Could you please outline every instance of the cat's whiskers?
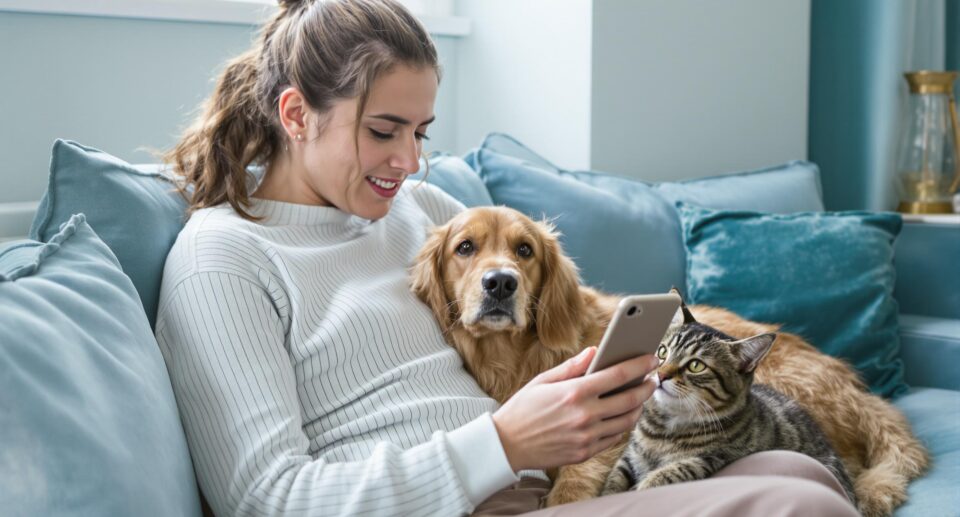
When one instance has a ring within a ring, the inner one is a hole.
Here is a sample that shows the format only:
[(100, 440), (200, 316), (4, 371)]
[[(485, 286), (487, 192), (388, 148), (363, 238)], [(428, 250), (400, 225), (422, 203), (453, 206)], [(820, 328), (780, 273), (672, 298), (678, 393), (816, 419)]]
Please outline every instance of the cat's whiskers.
[(705, 401), (699, 397), (695, 396), (692, 389), (675, 384), (674, 385), (678, 394), (678, 398), (686, 409), (688, 406), (696, 415), (698, 427), (705, 435), (712, 430), (717, 433), (722, 433), (723, 429), (722, 422), (714, 409)]

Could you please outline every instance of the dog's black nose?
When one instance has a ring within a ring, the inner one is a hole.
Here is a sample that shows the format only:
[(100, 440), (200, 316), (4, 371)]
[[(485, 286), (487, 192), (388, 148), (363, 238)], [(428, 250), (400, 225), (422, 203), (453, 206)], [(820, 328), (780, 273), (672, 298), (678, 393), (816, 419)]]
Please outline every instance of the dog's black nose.
[(498, 300), (502, 300), (507, 298), (514, 294), (518, 286), (518, 281), (516, 275), (510, 272), (501, 270), (492, 270), (484, 274), (482, 278), (482, 284), (484, 292)]

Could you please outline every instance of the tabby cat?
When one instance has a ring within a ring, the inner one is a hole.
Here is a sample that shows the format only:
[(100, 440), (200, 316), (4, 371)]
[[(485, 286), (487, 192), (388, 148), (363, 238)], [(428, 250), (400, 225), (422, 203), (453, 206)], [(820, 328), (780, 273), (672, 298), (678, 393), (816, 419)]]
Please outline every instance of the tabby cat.
[(666, 334), (657, 352), (661, 364), (656, 373), (659, 380), (657, 391), (644, 405), (642, 415), (622, 455), (606, 479), (602, 495), (634, 489), (639, 490), (680, 482), (704, 479), (736, 460), (755, 452), (778, 449), (794, 451), (808, 455), (825, 465), (840, 482), (850, 501), (856, 504), (852, 483), (841, 461), (818, 426), (795, 401), (764, 385), (753, 385), (754, 370), (773, 345), (776, 334), (764, 334), (739, 341), (715, 329), (696, 322), (686, 306), (682, 306), (683, 319), (674, 323)]

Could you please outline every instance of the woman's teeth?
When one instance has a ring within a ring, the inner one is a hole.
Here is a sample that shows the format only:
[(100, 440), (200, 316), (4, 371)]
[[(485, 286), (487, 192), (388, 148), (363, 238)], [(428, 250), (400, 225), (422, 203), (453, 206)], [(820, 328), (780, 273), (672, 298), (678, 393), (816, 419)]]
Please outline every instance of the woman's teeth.
[(397, 186), (398, 182), (394, 182), (382, 180), (371, 176), (367, 176), (366, 179), (370, 181), (380, 187), (384, 189), (390, 190)]

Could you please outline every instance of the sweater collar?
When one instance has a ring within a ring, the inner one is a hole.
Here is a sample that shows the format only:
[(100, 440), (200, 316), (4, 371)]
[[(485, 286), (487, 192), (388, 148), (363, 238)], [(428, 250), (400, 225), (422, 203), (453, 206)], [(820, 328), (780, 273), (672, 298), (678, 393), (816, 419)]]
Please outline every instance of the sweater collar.
[(257, 198), (250, 198), (251, 204), (249, 212), (253, 215), (261, 218), (260, 224), (271, 226), (304, 226), (322, 224), (344, 225), (349, 224), (369, 223), (366, 219), (350, 214), (332, 206), (307, 205)]

